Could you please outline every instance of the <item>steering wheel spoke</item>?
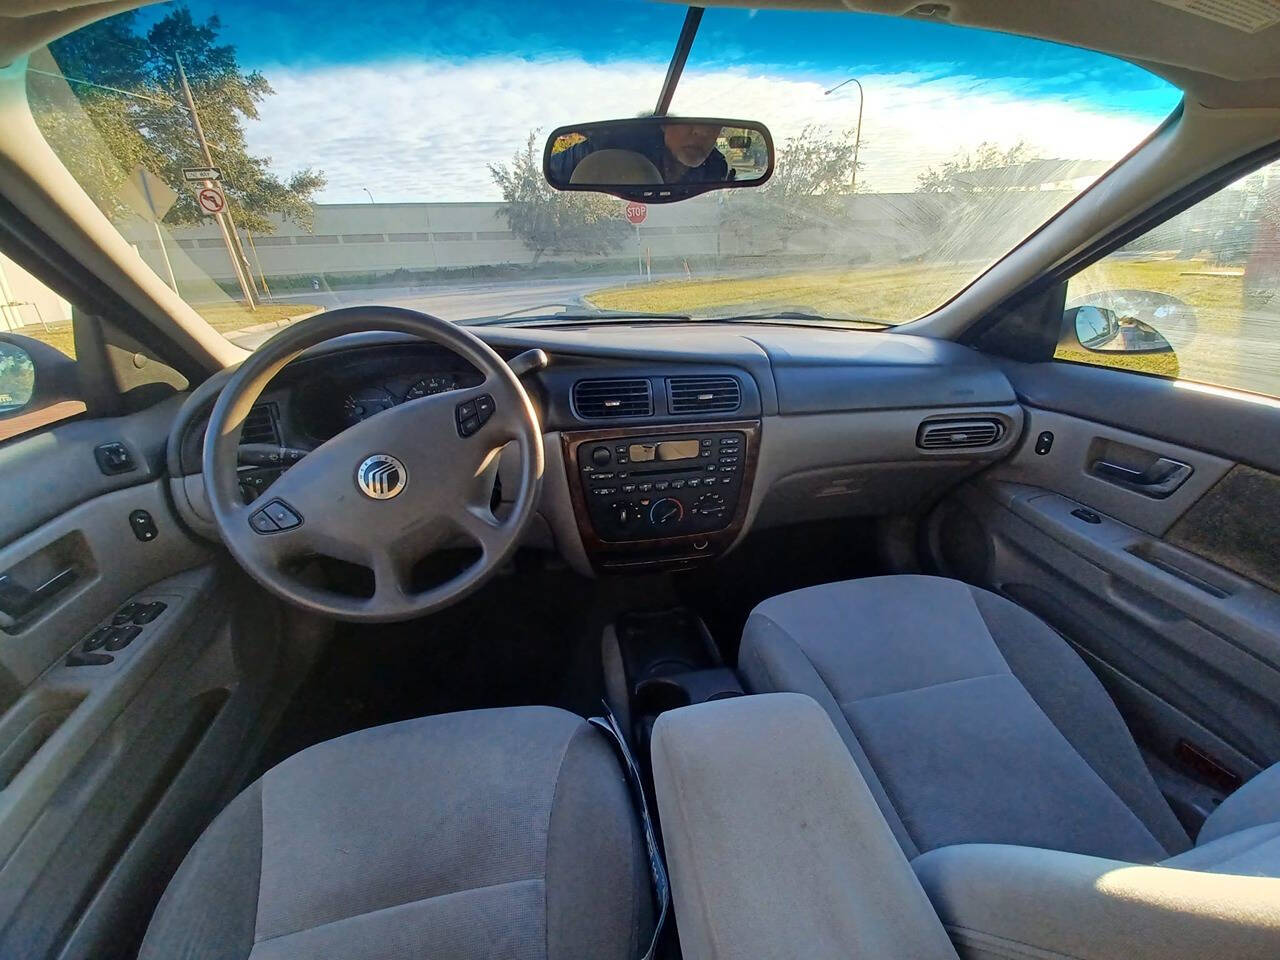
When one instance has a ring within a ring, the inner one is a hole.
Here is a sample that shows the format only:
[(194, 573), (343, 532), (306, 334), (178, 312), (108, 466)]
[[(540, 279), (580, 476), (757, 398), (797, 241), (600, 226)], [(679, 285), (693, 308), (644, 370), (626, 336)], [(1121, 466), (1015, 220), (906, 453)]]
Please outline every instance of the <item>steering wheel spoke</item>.
[(495, 517), (487, 503), (472, 503), (465, 506), (458, 514), (456, 522), (462, 532), (480, 548), (486, 559), (500, 552), (511, 534), (507, 524)]

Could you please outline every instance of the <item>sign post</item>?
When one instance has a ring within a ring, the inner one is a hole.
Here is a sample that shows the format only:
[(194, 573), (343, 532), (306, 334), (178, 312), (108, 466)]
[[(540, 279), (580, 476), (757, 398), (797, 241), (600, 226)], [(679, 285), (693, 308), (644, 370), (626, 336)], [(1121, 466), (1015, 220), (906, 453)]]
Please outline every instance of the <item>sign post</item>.
[[(219, 227), (230, 258), (234, 274), (242, 291), (246, 307), (251, 311), (256, 310), (256, 291), (247, 268), (247, 259), (238, 248), (234, 222), (226, 208), (226, 200), (218, 182), (221, 171), (214, 166), (211, 153), (203, 131), (181, 59), (175, 54), (179, 77), (192, 126), (206, 163), (205, 168), (183, 168), (184, 180), (188, 180), (188, 173), (220, 174), (217, 178), (203, 177), (204, 188), (198, 191), (197, 200), (202, 211), (214, 217)], [(204, 190), (214, 190), (221, 201), (217, 211), (211, 211), (203, 198)]]
[(643, 252), (641, 246), (639, 230), (640, 226), (647, 217), (647, 204), (632, 201), (627, 203), (624, 210), (625, 218), (635, 227), (635, 233), (637, 252), (638, 275), (643, 279), (644, 275)]

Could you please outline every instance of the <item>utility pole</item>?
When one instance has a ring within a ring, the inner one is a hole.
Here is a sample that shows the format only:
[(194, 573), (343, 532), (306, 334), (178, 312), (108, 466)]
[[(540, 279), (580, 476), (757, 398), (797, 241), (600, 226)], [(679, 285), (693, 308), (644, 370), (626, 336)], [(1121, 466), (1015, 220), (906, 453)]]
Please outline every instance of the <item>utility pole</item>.
[[(221, 214), (214, 215), (224, 239), (234, 272), (245, 299), (245, 305), (251, 310), (257, 309), (252, 280), (241, 261), (242, 254), (238, 255), (234, 224), (228, 209)], [(213, 159), (200, 122), (194, 101), (180, 57), (175, 53), (175, 59), (182, 89), (193, 128), (203, 154), (206, 166), (214, 167)], [(212, 181), (205, 180), (205, 186), (212, 187)]]

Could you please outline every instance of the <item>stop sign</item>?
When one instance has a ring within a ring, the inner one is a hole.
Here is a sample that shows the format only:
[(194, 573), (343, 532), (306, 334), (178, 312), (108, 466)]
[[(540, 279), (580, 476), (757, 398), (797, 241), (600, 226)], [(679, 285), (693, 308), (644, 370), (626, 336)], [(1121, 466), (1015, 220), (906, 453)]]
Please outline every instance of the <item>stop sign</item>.
[(632, 224), (637, 226), (643, 223), (647, 216), (647, 205), (639, 202), (627, 202), (625, 209), (625, 215), (627, 220)]

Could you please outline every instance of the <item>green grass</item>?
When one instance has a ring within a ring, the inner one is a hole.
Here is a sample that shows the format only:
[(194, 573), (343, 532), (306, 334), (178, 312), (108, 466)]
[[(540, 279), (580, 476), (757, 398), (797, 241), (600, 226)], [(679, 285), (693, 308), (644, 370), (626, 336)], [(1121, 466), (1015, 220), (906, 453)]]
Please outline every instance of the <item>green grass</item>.
[[(602, 309), (687, 313), (751, 312), (776, 308), (801, 308), (834, 317), (858, 317), (896, 325), (931, 311), (970, 281), (979, 272), (976, 266), (907, 265), (890, 267), (863, 267), (841, 270), (782, 272), (771, 276), (721, 277), (667, 281), (598, 290), (588, 295), (589, 302)], [(1152, 259), (1131, 261), (1108, 259), (1087, 269), (1070, 281), (1069, 295), (1073, 300), (1093, 291), (1135, 288), (1168, 294), (1188, 304), (1196, 313), (1197, 331), (1193, 343), (1180, 345), (1182, 355), (1097, 353), (1078, 348), (1061, 348), (1056, 355), (1060, 359), (1141, 371), (1171, 377), (1194, 376), (1198, 365), (1232, 358), (1239, 349), (1237, 338), (1244, 307), (1243, 278), (1229, 273), (1205, 276), (1214, 266), (1201, 260)]]
[(712, 278), (665, 281), (596, 291), (588, 295), (589, 302), (602, 309), (688, 313), (723, 312), (730, 309), (751, 312), (777, 307), (803, 309), (835, 317), (852, 317), (892, 324), (905, 322), (930, 310), (977, 274), (975, 265), (945, 268), (911, 265), (904, 266), (789, 272), (766, 276)]

